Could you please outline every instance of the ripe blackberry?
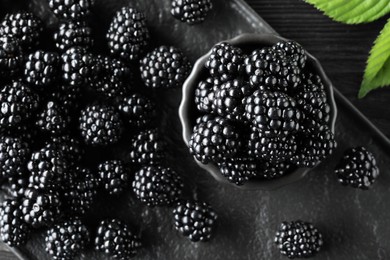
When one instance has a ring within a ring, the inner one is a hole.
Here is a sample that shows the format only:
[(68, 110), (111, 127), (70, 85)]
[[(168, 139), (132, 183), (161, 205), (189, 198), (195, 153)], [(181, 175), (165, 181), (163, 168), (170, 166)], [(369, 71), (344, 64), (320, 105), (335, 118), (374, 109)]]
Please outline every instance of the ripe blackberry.
[(191, 66), (186, 56), (182, 52), (182, 51), (174, 47), (170, 46), (160, 46), (160, 47), (147, 54), (140, 62), (140, 66), (141, 76), (145, 85), (152, 88), (170, 88), (181, 87), (186, 79), (190, 72)]
[(63, 133), (67, 130), (70, 123), (71, 118), (62, 108), (62, 104), (60, 105), (53, 101), (49, 101), (43, 109), (37, 116), (36, 124), (39, 129), (44, 132), (53, 135), (59, 135)]
[(19, 246), (26, 244), (29, 238), (31, 231), (28, 225), (24, 222), (21, 207), (20, 201), (16, 199), (11, 200), (9, 199), (3, 202), (0, 208), (0, 237), (3, 242), (12, 247)]
[(323, 244), (322, 235), (311, 223), (305, 222), (298, 220), (299, 221), (286, 222), (282, 222), (276, 234), (274, 241), (281, 253), (291, 259), (296, 258), (305, 258), (310, 257), (314, 255), (319, 252)]
[(80, 104), (80, 98), (82, 95), (80, 87), (60, 84), (59, 84), (52, 87), (53, 91), (48, 94), (47, 99), (49, 101), (53, 101), (61, 105), (66, 114), (73, 114), (79, 108)]
[(238, 77), (243, 73), (244, 69), (244, 55), (241, 49), (233, 46), (228, 43), (219, 43), (212, 48), (210, 56), (206, 62), (205, 66), (209, 71), (212, 77), (219, 78), (223, 82), (234, 79)]
[(17, 75), (21, 69), (23, 65), (23, 54), (19, 42), (15, 39), (9, 36), (3, 36), (0, 33), (0, 78), (11, 78)]
[(195, 102), (197, 106), (197, 109), (202, 112), (211, 113), (213, 109), (213, 104), (216, 90), (220, 87), (220, 80), (218, 79), (212, 78), (208, 78), (205, 80), (200, 82), (195, 91)]
[(190, 152), (196, 159), (205, 164), (209, 163), (211, 161), (218, 162), (228, 158), (234, 157), (240, 148), (241, 144), (239, 133), (235, 127), (226, 119), (219, 117), (206, 117), (202, 123), (201, 119), (198, 124), (194, 127), (192, 136), (188, 144)]
[(260, 91), (258, 90), (244, 100), (245, 108), (245, 114), (248, 120), (250, 120), (253, 124), (255, 126), (263, 132), (270, 136), (285, 136), (289, 134), (297, 132), (299, 129), (302, 115), (300, 110), (297, 108), (297, 104), (295, 100), (286, 94), (280, 92)]
[(305, 67), (307, 59), (307, 57), (305, 49), (298, 43), (294, 41), (280, 41), (274, 45), (273, 49), (277, 50), (281, 50), (285, 52), (288, 58), (289, 62), (294, 64), (294, 65), (299, 67), (301, 70)]
[(8, 179), (8, 184), (6, 187), (7, 194), (8, 194), (15, 198), (19, 198), (17, 199), (24, 197), (25, 192), (28, 187), (29, 183), (29, 176), (24, 171), (23, 174), (19, 174), (18, 176), (12, 177)]
[(84, 223), (78, 218), (72, 218), (56, 225), (47, 231), (45, 238), (45, 242), (46, 246), (45, 249), (47, 253), (51, 255), (52, 259), (56, 260), (69, 259), (73, 259), (79, 254), (89, 245), (90, 235), (88, 230)]
[(100, 179), (105, 190), (112, 194), (118, 194), (122, 192), (128, 185), (130, 181), (130, 174), (127, 168), (122, 161), (118, 160), (113, 160), (109, 161), (106, 161), (98, 165), (98, 174), (100, 175)]
[(58, 18), (68, 20), (79, 20), (84, 18), (89, 14), (91, 9), (95, 3), (95, 0), (50, 0), (49, 2), (49, 6), (52, 11)]
[(20, 124), (30, 118), (34, 112), (38, 108), (39, 102), (38, 104), (39, 99), (38, 95), (33, 92), (28, 86), (19, 81), (13, 81), (12, 83), (4, 86), (0, 91), (0, 101), (1, 105), (0, 120), (0, 127), (14, 127)]
[(59, 65), (59, 54), (52, 52), (46, 52), (39, 50), (27, 56), (27, 61), (25, 64), (24, 73), (26, 82), (38, 88), (42, 88), (53, 84), (56, 80), (60, 69)]
[(30, 49), (38, 45), (41, 32), (43, 31), (43, 27), (42, 23), (38, 17), (31, 13), (27, 12), (20, 12), (22, 13), (7, 14), (3, 20), (0, 26), (0, 35), (6, 35), (14, 38), (21, 43), (22, 49)]
[(108, 255), (114, 258), (123, 260), (128, 259), (133, 257), (137, 254), (139, 249), (142, 245), (137, 235), (132, 232), (127, 224), (118, 219), (109, 219), (101, 221), (97, 228), (97, 232), (95, 238), (95, 249)]
[(111, 106), (94, 105), (92, 106), (88, 106), (86, 109), (82, 110), (81, 115), (79, 121), (79, 127), (81, 131), (81, 135), (83, 138), (85, 143), (89, 145), (107, 145), (112, 144), (117, 142), (121, 136), (122, 132), (122, 125), (123, 125), (118, 112)]
[(204, 202), (192, 201), (182, 201), (177, 203), (176, 207), (173, 211), (175, 223), (175, 228), (183, 235), (187, 237), (194, 242), (203, 241), (207, 241), (211, 238), (217, 216), (215, 212), (208, 204)]
[(129, 125), (134, 127), (141, 128), (150, 125), (155, 118), (156, 111), (155, 108), (155, 104), (151, 100), (144, 96), (136, 93), (130, 96), (119, 99), (118, 109), (122, 116)]
[(340, 161), (336, 167), (335, 172), (337, 176), (340, 183), (344, 185), (347, 185), (365, 190), (369, 188), (375, 181), (379, 175), (379, 169), (375, 158), (373, 154), (364, 147), (358, 147), (349, 149), (345, 152), (343, 157)]
[(259, 168), (258, 166), (259, 170), (256, 175), (258, 178), (267, 179), (275, 179), (283, 176), (289, 173), (292, 168), (291, 164), (286, 162), (282, 162), (275, 164), (265, 161), (260, 163)]
[(249, 158), (240, 157), (236, 158), (231, 158), (224, 161), (218, 164), (221, 174), (225, 177), (231, 182), (237, 185), (243, 185), (247, 181), (256, 176), (257, 172), (257, 162)]
[(149, 206), (170, 206), (180, 198), (182, 194), (183, 186), (182, 178), (170, 169), (159, 166), (145, 166), (135, 173), (135, 177), (132, 183), (133, 190), (139, 200)]
[(117, 12), (112, 21), (106, 36), (108, 41), (108, 48), (113, 56), (129, 61), (137, 60), (144, 52), (150, 38), (148, 29), (146, 25), (145, 17), (144, 13), (140, 12), (135, 9), (128, 7), (124, 7)]
[(84, 154), (84, 151), (79, 140), (69, 135), (65, 135), (61, 136), (56, 136), (47, 141), (46, 144), (47, 147), (51, 147), (54, 149), (60, 150), (63, 154), (65, 158), (65, 159), (70, 166), (74, 166), (80, 162)]
[(164, 158), (163, 144), (158, 133), (157, 129), (152, 129), (150, 130), (142, 131), (136, 136), (132, 139), (132, 144), (129, 153), (130, 162), (142, 165), (153, 165), (160, 164)]
[(203, 22), (210, 11), (213, 7), (211, 0), (172, 0), (171, 7), (171, 12), (172, 16), (181, 21), (191, 25)]
[(6, 178), (15, 177), (19, 176), (21, 172), (23, 172), (29, 156), (30, 150), (28, 144), (20, 138), (13, 137), (1, 136), (0, 139), (0, 174), (1, 178)]
[(54, 192), (50, 192), (50, 193), (37, 190), (32, 188), (26, 189), (24, 198), (22, 204), (22, 210), (24, 217), (25, 222), (34, 228), (39, 228), (45, 226), (50, 226), (54, 224), (61, 215), (60, 206), (61, 206), (61, 202), (58, 194)]
[(68, 21), (60, 24), (59, 29), (54, 34), (54, 39), (56, 47), (60, 50), (64, 51), (72, 47), (76, 47), (77, 46), (85, 48), (89, 48), (93, 45), (93, 41), (91, 29), (87, 25), (84, 21)]

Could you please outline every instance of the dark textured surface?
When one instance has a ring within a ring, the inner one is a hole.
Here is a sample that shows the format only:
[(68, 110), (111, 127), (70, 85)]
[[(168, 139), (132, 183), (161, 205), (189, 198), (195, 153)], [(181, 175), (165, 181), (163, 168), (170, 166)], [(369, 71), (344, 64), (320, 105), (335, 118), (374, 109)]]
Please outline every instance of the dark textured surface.
[[(326, 161), (301, 181), (275, 191), (243, 191), (217, 183), (204, 171), (199, 168), (188, 154), (187, 150), (181, 138), (181, 128), (177, 114), (181, 91), (177, 90), (155, 92), (161, 111), (161, 128), (168, 145), (168, 163), (185, 179), (187, 186), (187, 195), (207, 201), (213, 206), (219, 215), (217, 231), (213, 240), (208, 243), (195, 244), (188, 241), (173, 230), (173, 223), (170, 210), (161, 208), (148, 208), (140, 204), (130, 192), (106, 202), (100, 200), (95, 206), (89, 223), (92, 228), (99, 220), (95, 217), (121, 216), (124, 220), (138, 229), (145, 245), (138, 259), (282, 259), (272, 243), (275, 230), (280, 221), (300, 219), (314, 222), (324, 234), (325, 245), (323, 251), (314, 259), (390, 259), (390, 212), (387, 198), (390, 194), (390, 181), (388, 170), (390, 166), (389, 150), (380, 146), (373, 136), (346, 107), (339, 103), (339, 116), (336, 126), (337, 138), (340, 144), (337, 153)], [(356, 27), (342, 26), (344, 31), (337, 31), (338, 25), (328, 21), (312, 8), (298, 1), (252, 0), (253, 4), (259, 6), (258, 10), (283, 36), (301, 41), (304, 46), (321, 60), (334, 84), (350, 97), (356, 95), (369, 44), (365, 42), (359, 47), (364, 28), (367, 29), (367, 35), (374, 34), (371, 26), (363, 26), (352, 33), (353, 37), (348, 36), (348, 31)], [(211, 47), (212, 43), (246, 32), (262, 32), (262, 27), (257, 20), (251, 20), (247, 13), (231, 1), (224, 0), (216, 1), (215, 11), (204, 24), (194, 27), (189, 27), (174, 20), (166, 10), (169, 6), (168, 1), (154, 0), (122, 1), (100, 0), (96, 9), (97, 16), (102, 18), (103, 30), (108, 26), (108, 17), (112, 16), (116, 7), (132, 2), (146, 11), (154, 39), (157, 44), (174, 44), (183, 48), (193, 61)], [(348, 146), (365, 144), (377, 155), (382, 174), (371, 190), (366, 192), (343, 187), (337, 183), (336, 177), (332, 173), (334, 167), (343, 150)], [(35, 259), (45, 260), (50, 258), (43, 252), (43, 243), (41, 235), (37, 234), (24, 250)], [(365, 100), (357, 102), (367, 114), (366, 107), (372, 104), (373, 109), (384, 109), (375, 104), (385, 100), (386, 91), (379, 91), (383, 95), (375, 93)], [(84, 255), (83, 259), (108, 259), (101, 255), (90, 251)], [(386, 117), (386, 113), (372, 112), (378, 121)], [(329, 40), (318, 32), (322, 30), (327, 31)], [(341, 48), (342, 44), (339, 39), (345, 39), (345, 47)], [(4, 256), (0, 255), (0, 259), (8, 259)], [(325, 21), (319, 24), (317, 19)], [(378, 95), (377, 101), (371, 101)], [(357, 45), (351, 48), (348, 44)], [(344, 58), (350, 62), (344, 62)]]

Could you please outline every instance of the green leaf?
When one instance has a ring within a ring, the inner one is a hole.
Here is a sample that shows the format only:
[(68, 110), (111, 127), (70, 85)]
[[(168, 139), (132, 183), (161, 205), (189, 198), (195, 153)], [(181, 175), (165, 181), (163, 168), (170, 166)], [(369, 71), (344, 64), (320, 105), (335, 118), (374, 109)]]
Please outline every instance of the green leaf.
[(374, 45), (370, 51), (370, 55), (368, 59), (362, 84), (359, 93), (359, 99), (365, 96), (372, 90), (389, 85), (390, 85), (390, 18), (375, 41)]
[(322, 11), (328, 16), (337, 21), (349, 24), (353, 24), (364, 23), (370, 22), (380, 18), (390, 12), (390, 0), (304, 0), (313, 5), (317, 8)]

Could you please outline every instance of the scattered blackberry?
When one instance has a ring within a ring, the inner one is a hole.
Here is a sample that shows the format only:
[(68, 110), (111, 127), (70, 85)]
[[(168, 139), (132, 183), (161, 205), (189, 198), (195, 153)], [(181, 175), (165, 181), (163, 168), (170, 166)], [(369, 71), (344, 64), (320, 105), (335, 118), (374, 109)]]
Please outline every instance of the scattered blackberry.
[(62, 104), (60, 105), (54, 102), (49, 101), (41, 112), (37, 115), (37, 119), (36, 124), (39, 129), (44, 132), (54, 135), (59, 135), (63, 133), (67, 130), (70, 123), (71, 118), (62, 108)]
[(207, 241), (211, 238), (217, 216), (213, 209), (205, 202), (191, 201), (183, 201), (177, 203), (177, 205), (173, 211), (175, 223), (175, 228), (181, 233), (192, 241), (194, 242), (203, 241)]
[(0, 101), (1, 105), (0, 118), (0, 127), (13, 127), (19, 125), (27, 119), (31, 117), (33, 113), (38, 107), (39, 103), (38, 104), (39, 99), (38, 95), (34, 93), (28, 86), (19, 81), (15, 81), (10, 84), (4, 86), (0, 91)]
[(142, 245), (137, 235), (134, 234), (130, 229), (127, 224), (118, 219), (110, 219), (101, 221), (97, 229), (95, 240), (95, 249), (108, 255), (109, 255), (115, 259), (122, 259), (120, 260), (128, 259), (133, 257), (137, 254), (139, 249)]
[(148, 130), (141, 132), (133, 138), (131, 147), (129, 152), (130, 162), (143, 165), (153, 165), (160, 164), (164, 157), (163, 144), (158, 133), (157, 129), (151, 129), (153, 130)]
[(208, 68), (210, 73), (212, 77), (219, 78), (223, 82), (235, 79), (243, 73), (244, 69), (244, 55), (241, 49), (233, 46), (227, 43), (221, 43), (216, 45), (212, 48), (210, 56), (206, 62), (205, 66)]
[(141, 76), (145, 85), (152, 88), (170, 88), (181, 87), (186, 79), (190, 72), (191, 66), (186, 56), (178, 49), (174, 47), (168, 46), (161, 46), (146, 55), (140, 62), (140, 66)]
[(148, 28), (146, 27), (145, 14), (134, 9), (129, 7), (124, 7), (117, 12), (110, 25), (109, 29), (107, 33), (108, 46), (111, 53), (114, 56), (128, 61), (137, 60), (144, 52), (150, 38)]
[(5, 37), (0, 35), (0, 78), (11, 78), (17, 75), (21, 69), (23, 65), (23, 55), (22, 50), (17, 40), (9, 36)]
[(172, 0), (171, 9), (171, 14), (177, 19), (181, 21), (191, 25), (203, 22), (210, 11), (213, 7), (211, 0)]
[(319, 252), (323, 244), (322, 235), (311, 223), (305, 222), (299, 220), (297, 221), (287, 222), (283, 222), (280, 227), (276, 234), (274, 241), (276, 245), (282, 254), (292, 259), (295, 258), (305, 258), (310, 257), (314, 255)]
[(128, 185), (130, 181), (130, 174), (127, 168), (122, 161), (118, 160), (112, 160), (110, 161), (106, 161), (98, 165), (98, 173), (105, 190), (106, 190), (111, 194), (118, 194), (122, 192)]
[(26, 82), (35, 86), (39, 88), (45, 87), (51, 85), (56, 81), (60, 67), (59, 66), (59, 54), (52, 52), (46, 52), (39, 50), (27, 56), (27, 61), (25, 65), (24, 73)]
[(69, 259), (73, 259), (79, 254), (88, 246), (90, 238), (89, 237), (90, 235), (88, 230), (84, 223), (78, 218), (71, 218), (61, 223), (56, 225), (47, 231), (45, 239), (46, 246), (45, 249), (47, 253), (51, 255), (52, 259), (56, 260)]
[(136, 94), (120, 99), (118, 106), (118, 108), (122, 116), (130, 126), (141, 128), (150, 125), (155, 118), (156, 112), (155, 108), (155, 104), (149, 99), (140, 94)]
[(55, 32), (54, 37), (55, 45), (59, 50), (64, 51), (72, 47), (76, 47), (77, 46), (85, 48), (90, 48), (93, 44), (93, 40), (91, 30), (84, 21), (78, 21), (74, 22), (70, 21), (66, 21), (68, 22), (61, 23), (59, 27), (58, 31)]
[(272, 47), (276, 50), (281, 50), (285, 52), (288, 57), (289, 61), (290, 62), (297, 66), (302, 70), (305, 66), (306, 65), (307, 57), (305, 49), (298, 43), (293, 41), (281, 41), (277, 43)]
[(12, 200), (8, 199), (3, 202), (0, 208), (0, 236), (2, 241), (8, 245), (13, 247), (18, 246), (26, 244), (29, 237), (31, 231), (28, 225), (24, 222), (21, 207), (19, 200), (14, 199)]
[(107, 145), (112, 144), (117, 142), (121, 136), (122, 132), (122, 122), (120, 118), (119, 114), (113, 107), (109, 106), (88, 106), (86, 109), (82, 110), (79, 122), (79, 125), (84, 142), (89, 145)]
[(38, 45), (39, 41), (40, 35), (43, 30), (42, 21), (41, 23), (40, 19), (33, 14), (28, 12), (20, 12), (22, 13), (7, 14), (3, 20), (0, 26), (0, 35), (6, 35), (14, 38), (19, 41), (24, 49), (30, 49)]
[(47, 147), (51, 146), (55, 149), (56, 149), (60, 150), (63, 154), (66, 160), (70, 166), (73, 166), (80, 162), (84, 154), (84, 151), (79, 140), (69, 135), (66, 135), (62, 136), (53, 137), (48, 141), (46, 143)]
[(89, 14), (91, 9), (95, 3), (95, 0), (50, 0), (49, 2), (49, 6), (52, 11), (58, 18), (68, 20), (79, 20), (84, 18)]
[(218, 89), (220, 85), (220, 81), (218, 79), (208, 78), (205, 80), (200, 82), (195, 91), (195, 102), (199, 111), (209, 113), (211, 113), (213, 109), (213, 104), (216, 90)]
[(16, 177), (20, 175), (20, 173), (24, 171), (25, 166), (28, 160), (30, 150), (28, 144), (20, 138), (13, 137), (1, 136), (0, 139), (0, 177), (5, 178)]
[(270, 136), (285, 136), (291, 133), (295, 133), (299, 130), (302, 114), (298, 108), (295, 100), (289, 96), (281, 92), (260, 91), (258, 90), (244, 100), (246, 116), (253, 124), (255, 126), (263, 132)]
[(365, 190), (369, 188), (375, 181), (379, 175), (379, 169), (375, 158), (373, 154), (364, 147), (357, 147), (349, 149), (345, 152), (343, 157), (338, 164), (335, 170), (337, 176), (340, 183), (344, 185), (347, 185)]
[(60, 84), (57, 85), (52, 87), (53, 91), (48, 94), (47, 100), (50, 101), (50, 100), (56, 102), (57, 104), (61, 104), (62, 108), (65, 112), (67, 114), (71, 114), (76, 111), (79, 107), (80, 103), (80, 96), (82, 95), (80, 87)]
[(225, 159), (234, 157), (239, 149), (241, 145), (239, 134), (236, 128), (227, 120), (220, 117), (207, 117), (204, 122), (200, 122), (194, 127), (194, 131), (188, 144), (190, 152), (196, 159), (205, 164), (209, 163), (211, 161), (217, 162)]
[(275, 164), (266, 161), (260, 163), (259, 170), (256, 176), (259, 178), (266, 179), (275, 179), (283, 176), (289, 173), (292, 168), (292, 165), (288, 163), (284, 162), (282, 162)]
[(140, 170), (136, 172), (134, 180), (132, 184), (133, 190), (137, 197), (141, 202), (145, 203), (149, 206), (170, 206), (180, 198), (182, 194), (183, 186), (182, 178), (170, 169), (159, 166), (143, 166)]
[(237, 185), (241, 185), (252, 178), (257, 175), (257, 162), (251, 159), (247, 158), (240, 157), (238, 158), (231, 158), (224, 161), (218, 164), (221, 174), (225, 177), (231, 182)]
[(25, 194), (22, 205), (22, 210), (24, 217), (25, 222), (35, 228), (46, 226), (50, 226), (54, 224), (61, 215), (60, 206), (61, 206), (61, 202), (58, 194), (54, 192), (50, 192), (50, 193), (39, 191), (30, 187), (29, 189), (26, 189)]

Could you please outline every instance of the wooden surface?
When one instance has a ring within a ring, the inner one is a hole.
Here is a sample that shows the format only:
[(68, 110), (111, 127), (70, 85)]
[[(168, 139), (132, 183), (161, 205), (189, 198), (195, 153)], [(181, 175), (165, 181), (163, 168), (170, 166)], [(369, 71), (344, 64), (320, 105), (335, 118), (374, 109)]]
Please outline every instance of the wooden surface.
[[(362, 25), (345, 25), (331, 21), (331, 20), (323, 15), (313, 7), (300, 0), (247, 0), (250, 6), (255, 10), (277, 31), (283, 36), (298, 41), (310, 52), (320, 60), (330, 78), (338, 89), (349, 99), (369, 118), (388, 136), (390, 136), (390, 106), (388, 105), (390, 100), (390, 88), (378, 90), (369, 94), (366, 98), (359, 100), (356, 98), (361, 81), (368, 53), (376, 37), (386, 22), (386, 17), (380, 20), (370, 24)], [(0, 243), (0, 260), (12, 260), (17, 259)]]

